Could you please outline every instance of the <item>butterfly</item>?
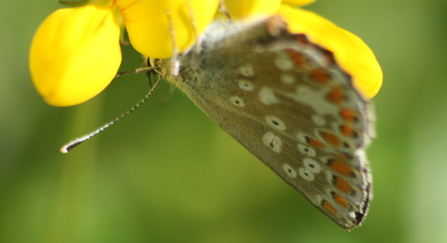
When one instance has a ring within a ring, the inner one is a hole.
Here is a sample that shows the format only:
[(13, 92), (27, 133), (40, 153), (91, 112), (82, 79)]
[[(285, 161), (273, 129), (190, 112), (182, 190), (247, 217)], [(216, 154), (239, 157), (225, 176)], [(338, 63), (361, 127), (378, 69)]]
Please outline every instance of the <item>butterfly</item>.
[[(361, 224), (367, 213), (372, 195), (371, 186), (371, 176), (365, 151), (369, 144), (373, 130), (372, 112), (369, 104), (353, 86), (351, 77), (340, 68), (331, 52), (311, 42), (305, 34), (289, 33), (286, 22), (279, 16), (272, 16), (257, 21), (236, 23), (232, 22), (214, 22), (197, 41), (195, 45), (174, 59), (148, 59), (148, 65), (154, 68), (156, 73), (184, 92), (205, 114), (291, 186), (302, 194), (317, 208), (342, 228), (351, 229)], [(177, 71), (176, 62), (180, 65)]]

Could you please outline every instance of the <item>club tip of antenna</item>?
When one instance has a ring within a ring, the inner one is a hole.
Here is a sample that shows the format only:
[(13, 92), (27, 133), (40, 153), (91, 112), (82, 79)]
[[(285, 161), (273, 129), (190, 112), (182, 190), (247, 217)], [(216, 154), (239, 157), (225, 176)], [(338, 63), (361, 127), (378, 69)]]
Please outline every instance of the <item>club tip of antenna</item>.
[(68, 153), (70, 151), (74, 148), (90, 138), (91, 136), (91, 135), (89, 136), (85, 136), (81, 138), (78, 138), (63, 146), (59, 151), (64, 154)]
[(67, 145), (66, 145), (62, 147), (59, 151), (64, 154), (68, 153), (69, 151), (69, 149)]

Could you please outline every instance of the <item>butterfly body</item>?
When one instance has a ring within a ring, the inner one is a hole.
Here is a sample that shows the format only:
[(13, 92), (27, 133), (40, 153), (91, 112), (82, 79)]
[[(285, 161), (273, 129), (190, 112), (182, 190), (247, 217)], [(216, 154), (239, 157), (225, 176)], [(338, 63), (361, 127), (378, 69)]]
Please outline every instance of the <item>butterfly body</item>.
[(343, 228), (350, 229), (360, 224), (366, 214), (371, 196), (371, 178), (364, 149), (369, 145), (371, 121), (368, 104), (353, 86), (350, 77), (336, 64), (332, 53), (310, 42), (305, 35), (289, 33), (286, 23), (278, 15), (250, 23), (215, 23), (201, 36), (195, 46), (179, 56), (180, 68), (178, 75), (172, 75), (172, 59), (152, 60), (158, 73), (182, 90), (195, 104), (215, 122), (290, 185), (302, 194), (321, 211)]

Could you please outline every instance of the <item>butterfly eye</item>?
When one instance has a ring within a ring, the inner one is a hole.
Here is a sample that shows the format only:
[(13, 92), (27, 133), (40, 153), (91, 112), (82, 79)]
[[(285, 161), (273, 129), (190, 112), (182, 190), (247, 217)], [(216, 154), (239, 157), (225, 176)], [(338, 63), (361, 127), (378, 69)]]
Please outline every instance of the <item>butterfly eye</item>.
[(147, 57), (146, 63), (147, 67), (155, 67), (153, 68), (157, 67), (157, 63), (161, 60), (159, 59), (149, 57), (148, 59)]

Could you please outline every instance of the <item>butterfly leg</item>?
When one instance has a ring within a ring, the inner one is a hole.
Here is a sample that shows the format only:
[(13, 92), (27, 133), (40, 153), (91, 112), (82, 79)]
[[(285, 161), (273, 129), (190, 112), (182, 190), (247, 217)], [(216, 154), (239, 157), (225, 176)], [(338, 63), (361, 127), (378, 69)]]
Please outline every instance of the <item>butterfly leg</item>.
[(177, 47), (174, 27), (171, 14), (169, 11), (165, 11), (168, 21), (170, 32), (173, 55), (171, 59), (171, 66), (172, 64), (171, 75), (174, 76), (178, 76), (180, 67), (180, 61), (178, 57), (179, 55), (179, 51)]

